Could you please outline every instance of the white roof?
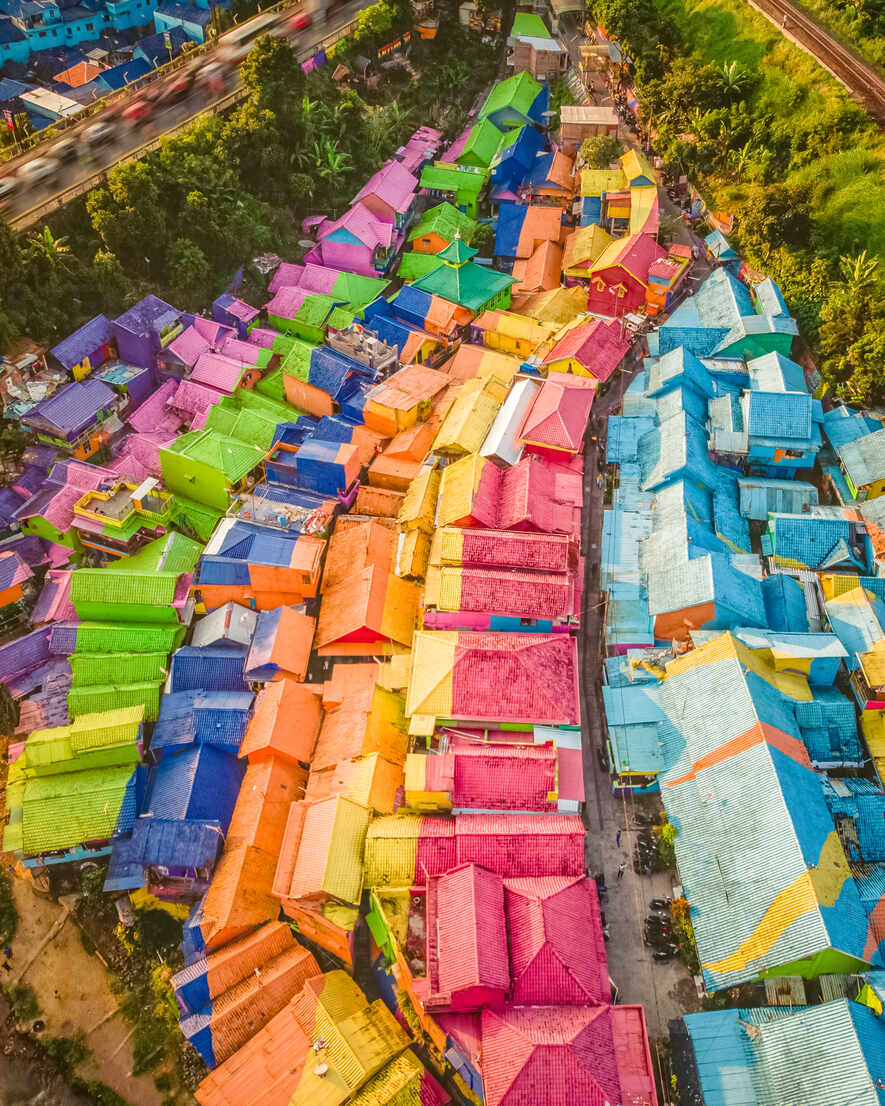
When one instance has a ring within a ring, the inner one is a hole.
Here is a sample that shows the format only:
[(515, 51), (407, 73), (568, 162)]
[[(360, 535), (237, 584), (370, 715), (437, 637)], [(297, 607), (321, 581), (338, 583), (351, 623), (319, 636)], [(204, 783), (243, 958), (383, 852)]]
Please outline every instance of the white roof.
[(546, 52), (563, 53), (564, 49), (559, 42), (552, 38), (541, 37), (537, 37), (526, 35), (515, 35), (516, 41), (529, 44), (538, 52)]
[(613, 108), (606, 106), (584, 105), (563, 105), (560, 110), (561, 123), (586, 124), (610, 124), (617, 125), (618, 117)]
[(73, 115), (83, 110), (83, 105), (73, 100), (44, 88), (38, 87), (21, 94), (20, 98), (22, 102), (31, 105), (34, 109), (48, 114), (52, 117), (64, 117)]

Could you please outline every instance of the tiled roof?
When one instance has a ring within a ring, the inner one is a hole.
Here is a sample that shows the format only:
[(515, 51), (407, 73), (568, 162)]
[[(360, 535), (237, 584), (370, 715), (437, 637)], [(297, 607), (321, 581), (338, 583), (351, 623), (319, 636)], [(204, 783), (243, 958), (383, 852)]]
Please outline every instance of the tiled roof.
[(564, 374), (554, 374), (545, 380), (532, 406), (526, 415), (519, 435), (525, 443), (576, 453), (580, 451), (596, 390), (594, 382), (579, 378), (570, 379), (566, 377), (561, 381), (556, 378)]
[(556, 791), (556, 752), (554, 746), (516, 745), (500, 745), (496, 743), (463, 747), (454, 751), (454, 773), (452, 799), (454, 808), (492, 809), (518, 811), (554, 811), (556, 804), (550, 798)]
[(566, 572), (570, 563), (570, 542), (565, 535), (472, 528), (463, 530), (452, 527), (440, 527), (435, 533), (431, 553), (431, 564), (459, 564), (481, 567)]
[(403, 214), (407, 212), (414, 198), (414, 194), (418, 186), (418, 179), (396, 160), (390, 160), (368, 180), (355, 198), (354, 204), (369, 196), (376, 196), (395, 211)]
[(257, 700), (254, 713), (238, 753), (252, 762), (268, 756), (277, 756), (307, 763), (311, 761), (323, 714), (319, 689), (316, 685), (304, 684), (285, 678), (266, 686)]
[(609, 378), (629, 351), (630, 343), (617, 323), (593, 320), (569, 330), (544, 359), (544, 363), (549, 364), (562, 360), (573, 358), (586, 368), (597, 380), (604, 382)]
[(280, 853), (273, 891), (283, 897), (304, 898), (320, 895), (328, 896), (346, 904), (358, 905), (362, 887), (363, 851), (366, 832), (370, 816), (368, 809), (342, 796), (334, 796), (315, 803), (294, 803), (290, 811)]

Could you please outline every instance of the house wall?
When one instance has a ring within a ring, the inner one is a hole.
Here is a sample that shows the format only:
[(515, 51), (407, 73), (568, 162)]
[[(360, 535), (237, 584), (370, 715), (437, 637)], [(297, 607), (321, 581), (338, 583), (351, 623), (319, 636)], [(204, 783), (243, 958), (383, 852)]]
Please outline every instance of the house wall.
[(179, 26), (193, 41), (201, 43), (205, 41), (205, 28), (199, 23), (190, 21), (167, 13), (155, 12), (153, 18), (155, 29), (159, 33)]
[(324, 338), (324, 328), (305, 323), (296, 319), (287, 319), (279, 315), (268, 314), (268, 320), (274, 328), (284, 333), (294, 335), (314, 345), (322, 345)]
[(376, 276), (377, 272), (373, 263), (372, 251), (367, 247), (361, 244), (331, 242), (327, 239), (318, 244), (318, 249), (324, 265), (366, 276)]
[(426, 254), (436, 254), (449, 245), (449, 242), (436, 232), (432, 232), (414, 239), (411, 244), (411, 248), (414, 252)]
[[(619, 315), (636, 311), (645, 301), (645, 286), (631, 274), (618, 265), (606, 269), (594, 272), (589, 281), (588, 298), (588, 310), (610, 315)], [(611, 289), (618, 285), (623, 285), (625, 290), (622, 294), (616, 295)]]
[(760, 978), (777, 978), (785, 976), (799, 976), (806, 979), (815, 979), (824, 974), (857, 974), (866, 970), (868, 966), (865, 962), (834, 949), (829, 948), (820, 951), (812, 957), (787, 963), (779, 967), (761, 971)]
[(481, 343), (488, 348), (525, 359), (531, 355), (535, 347), (535, 342), (492, 330), (478, 330), (472, 327), (472, 341)]
[(548, 367), (548, 372), (555, 372), (570, 373), (577, 376), (588, 377), (593, 376), (589, 371), (581, 362), (574, 358), (565, 358), (549, 363)]
[(226, 511), (230, 501), (230, 486), (223, 472), (207, 464), (177, 453), (161, 449), (159, 453), (164, 483), (169, 491), (221, 511)]
[(79, 552), (82, 548), (77, 531), (73, 528), (63, 534), (41, 516), (36, 516), (23, 521), (21, 525), (21, 532), (25, 535), (37, 536), (43, 539)]

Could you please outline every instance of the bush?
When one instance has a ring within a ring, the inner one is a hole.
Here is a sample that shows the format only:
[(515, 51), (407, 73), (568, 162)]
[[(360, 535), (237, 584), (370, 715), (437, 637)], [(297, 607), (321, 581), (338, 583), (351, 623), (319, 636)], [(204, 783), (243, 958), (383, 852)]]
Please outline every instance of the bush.
[(6, 872), (0, 872), (0, 947), (6, 947), (13, 939), (17, 932), (19, 920), (18, 914), (14, 899), (11, 881)]
[(22, 982), (17, 982), (6, 991), (15, 1017), (18, 1022), (27, 1022), (35, 1019), (40, 1015), (41, 1010), (36, 993), (32, 987)]
[(71, 1089), (89, 1097), (96, 1106), (130, 1106), (129, 1102), (121, 1096), (112, 1088), (103, 1082), (95, 1080), (88, 1081), (76, 1078), (71, 1081)]
[(69, 1078), (80, 1064), (90, 1055), (90, 1049), (86, 1043), (85, 1034), (81, 1031), (68, 1037), (52, 1037), (44, 1039), (43, 1044), (46, 1051), (55, 1061), (60, 1070)]
[(607, 167), (624, 153), (624, 145), (613, 136), (598, 136), (585, 139), (580, 147), (580, 155), (584, 162), (591, 168), (603, 169)]

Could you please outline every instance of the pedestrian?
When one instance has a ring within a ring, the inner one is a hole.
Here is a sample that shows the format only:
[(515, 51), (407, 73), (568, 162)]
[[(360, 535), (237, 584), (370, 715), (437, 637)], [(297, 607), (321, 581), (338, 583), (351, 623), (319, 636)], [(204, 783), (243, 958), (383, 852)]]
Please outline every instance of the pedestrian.
[(622, 861), (618, 866), (617, 877), (618, 881), (622, 880), (626, 869), (626, 863)]
[(4, 960), (3, 965), (3, 969), (8, 972), (12, 971), (11, 965), (8, 960)]
[(3, 950), (3, 954), (7, 959), (12, 960), (13, 958), (13, 951), (10, 946), (6, 946)]
[(619, 847), (620, 845), (622, 835), (622, 831), (619, 829), (616, 834), (616, 847)]

